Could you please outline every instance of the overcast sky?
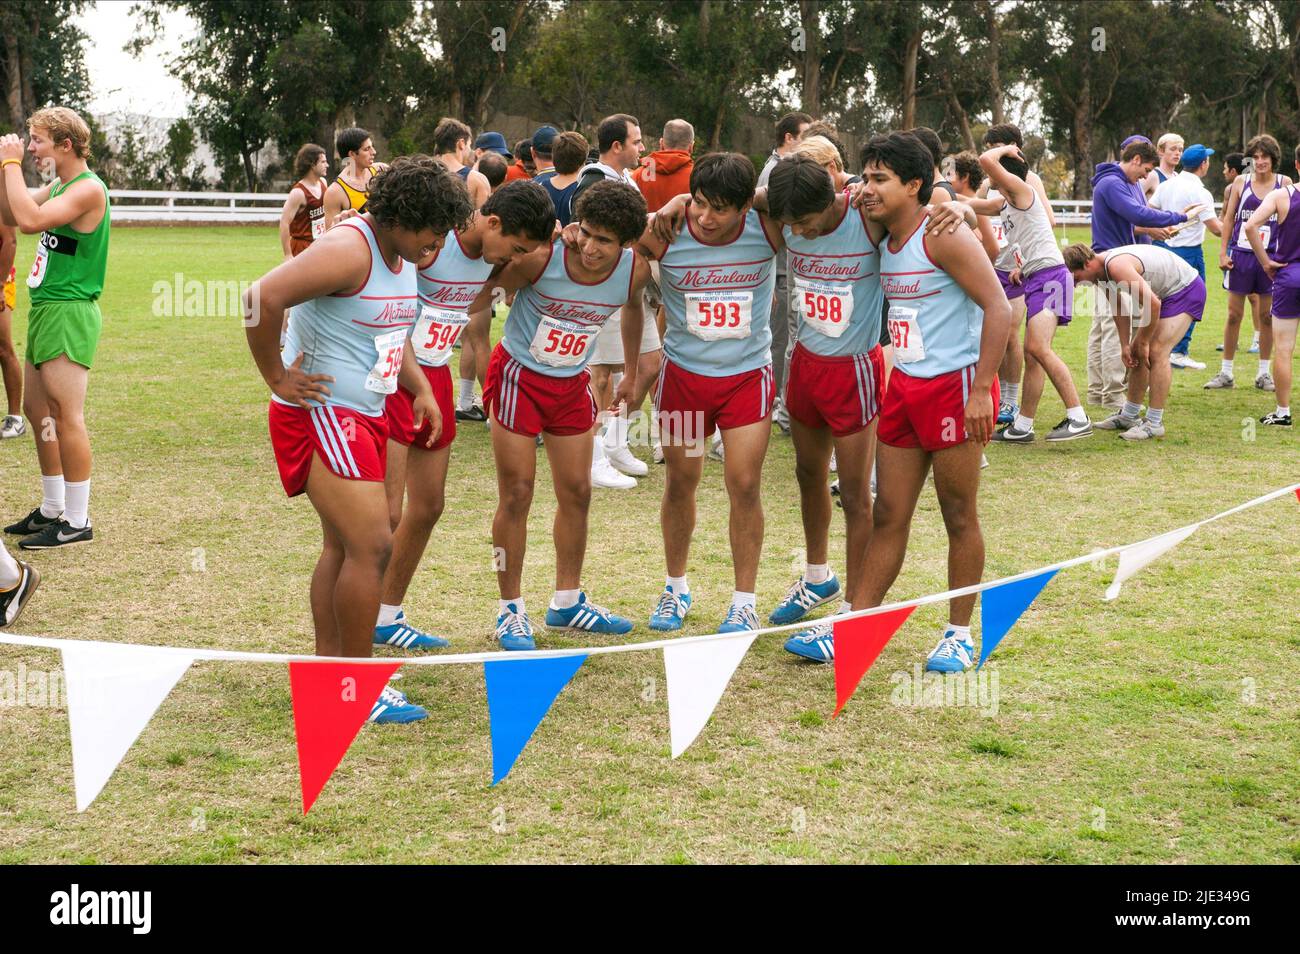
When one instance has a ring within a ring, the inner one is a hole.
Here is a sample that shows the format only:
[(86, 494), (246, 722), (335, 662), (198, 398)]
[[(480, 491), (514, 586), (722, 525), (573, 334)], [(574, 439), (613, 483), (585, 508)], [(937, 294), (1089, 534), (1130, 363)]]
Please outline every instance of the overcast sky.
[(89, 37), (84, 53), (91, 84), (91, 112), (97, 115), (123, 111), (170, 118), (183, 116), (186, 112), (183, 86), (168, 70), (167, 64), (182, 40), (193, 33), (193, 23), (187, 15), (171, 10), (163, 12), (163, 22), (170, 41), (153, 45), (145, 58), (137, 60), (122, 49), (134, 34), (138, 17), (130, 14), (131, 0), (97, 0), (75, 22)]

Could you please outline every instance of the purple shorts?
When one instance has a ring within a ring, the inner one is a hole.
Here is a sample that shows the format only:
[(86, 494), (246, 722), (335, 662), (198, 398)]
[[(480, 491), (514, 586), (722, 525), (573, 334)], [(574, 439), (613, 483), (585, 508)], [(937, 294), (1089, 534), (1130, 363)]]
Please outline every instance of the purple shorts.
[(1063, 264), (1038, 270), (1023, 280), (1023, 287), (1026, 300), (1026, 320), (1045, 310), (1051, 310), (1057, 317), (1058, 326), (1068, 325), (1071, 319), (1074, 291), (1073, 275)]
[(1227, 273), (1227, 290), (1231, 293), (1241, 295), (1259, 294), (1268, 295), (1272, 294), (1272, 282), (1259, 264), (1253, 251), (1234, 248), (1231, 253), (1232, 268)]
[(1273, 282), (1272, 318), (1289, 320), (1300, 319), (1300, 263), (1288, 263), (1277, 275)]
[(1005, 293), (1009, 301), (1016, 298), (1023, 297), (1025, 293), (1023, 284), (1019, 285), (1013, 284), (1010, 280), (1010, 272), (997, 269), (995, 269), (997, 275)]
[(1207, 294), (1204, 282), (1197, 276), (1193, 282), (1180, 291), (1164, 299), (1161, 304), (1161, 319), (1182, 314), (1189, 314), (1194, 322), (1201, 320), (1203, 313)]

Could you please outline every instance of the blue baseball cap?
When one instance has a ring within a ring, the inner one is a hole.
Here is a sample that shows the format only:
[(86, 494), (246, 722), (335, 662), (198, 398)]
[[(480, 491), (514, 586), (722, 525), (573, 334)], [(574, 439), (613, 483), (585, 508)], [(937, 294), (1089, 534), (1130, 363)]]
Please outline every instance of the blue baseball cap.
[(559, 131), (554, 127), (549, 125), (545, 125), (538, 128), (534, 133), (531, 140), (532, 147), (535, 153), (539, 152), (545, 155), (550, 155), (552, 151), (552, 144), (555, 138), (559, 135)]
[(1185, 169), (1193, 170), (1199, 167), (1211, 155), (1215, 154), (1215, 150), (1198, 143), (1186, 148), (1182, 154), (1180, 165)]
[(485, 132), (475, 140), (474, 148), (481, 149), (498, 153), (508, 160), (513, 158), (502, 134), (497, 132)]

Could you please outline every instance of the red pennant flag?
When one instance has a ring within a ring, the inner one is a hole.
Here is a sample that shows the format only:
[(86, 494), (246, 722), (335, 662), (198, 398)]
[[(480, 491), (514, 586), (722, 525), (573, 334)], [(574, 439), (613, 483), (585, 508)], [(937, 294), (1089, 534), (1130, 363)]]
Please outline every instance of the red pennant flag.
[(325, 662), (290, 662), (289, 667), (304, 816), (308, 812), (364, 723), (379, 695), (401, 663), (386, 665)]
[(1300, 500), (1300, 487), (1297, 487), (1295, 491), (1298, 500)]
[(914, 610), (916, 606), (908, 606), (897, 610), (835, 622), (833, 628), (834, 661), (837, 702), (833, 717), (837, 716), (881, 651)]

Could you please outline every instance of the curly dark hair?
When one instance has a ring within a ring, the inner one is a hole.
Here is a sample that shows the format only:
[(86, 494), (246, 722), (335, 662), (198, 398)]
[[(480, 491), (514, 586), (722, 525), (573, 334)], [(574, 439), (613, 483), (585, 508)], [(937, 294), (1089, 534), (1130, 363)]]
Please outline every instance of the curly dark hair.
[(475, 209), (464, 182), (437, 159), (426, 155), (396, 158), (391, 165), (371, 179), (367, 207), (378, 225), (385, 228), (399, 227), (414, 232), (429, 229), (440, 235), (467, 227)]
[(579, 196), (574, 209), (573, 219), (612, 232), (622, 246), (639, 238), (645, 231), (647, 220), (647, 207), (644, 199), (638, 190), (624, 182), (608, 179), (593, 184)]

